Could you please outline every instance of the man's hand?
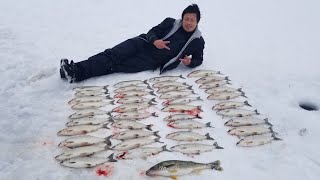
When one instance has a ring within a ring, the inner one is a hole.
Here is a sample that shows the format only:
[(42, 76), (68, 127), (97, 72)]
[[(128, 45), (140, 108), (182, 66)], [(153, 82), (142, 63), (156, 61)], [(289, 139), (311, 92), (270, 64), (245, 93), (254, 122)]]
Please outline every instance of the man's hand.
[(183, 61), (181, 62), (185, 65), (189, 65), (191, 62), (191, 57), (186, 56), (183, 58), (181, 58), (178, 60)]
[(170, 50), (170, 48), (166, 45), (170, 43), (170, 41), (164, 41), (160, 39), (155, 41), (154, 42), (153, 44), (159, 49), (165, 49)]

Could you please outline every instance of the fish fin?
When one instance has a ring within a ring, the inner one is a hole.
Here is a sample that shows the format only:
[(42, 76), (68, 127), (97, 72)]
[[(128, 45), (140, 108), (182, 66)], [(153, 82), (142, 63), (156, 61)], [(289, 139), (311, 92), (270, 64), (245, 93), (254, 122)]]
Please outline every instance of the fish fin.
[(112, 153), (108, 158), (108, 162), (116, 162), (118, 161), (113, 158), (114, 157), (114, 153)]
[(216, 160), (218, 161), (215, 161), (211, 163), (209, 163), (211, 169), (214, 169), (218, 171), (222, 171), (223, 170), (221, 166), (219, 165), (221, 164), (220, 160)]
[(146, 129), (152, 131), (151, 127), (154, 125), (150, 124), (146, 126)]
[(155, 134), (153, 135), (159, 138), (160, 138), (162, 137), (158, 134), (159, 132), (160, 131), (156, 131), (152, 134)]
[(154, 99), (156, 98), (153, 98), (149, 101), (157, 103), (158, 102)]
[(219, 146), (217, 142), (216, 142), (212, 145), (217, 149), (225, 149), (223, 147)]
[(209, 133), (205, 134), (205, 135), (208, 141), (209, 140), (214, 140), (214, 138), (210, 137)]
[(200, 175), (202, 171), (202, 170), (199, 169), (197, 170), (192, 171), (192, 173), (197, 174), (195, 175)]

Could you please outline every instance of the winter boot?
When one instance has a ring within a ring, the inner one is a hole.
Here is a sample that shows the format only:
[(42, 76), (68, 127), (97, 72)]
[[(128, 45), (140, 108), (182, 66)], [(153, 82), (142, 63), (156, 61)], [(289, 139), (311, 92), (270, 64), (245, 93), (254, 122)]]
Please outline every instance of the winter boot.
[(65, 64), (69, 64), (68, 59), (61, 59), (60, 62), (60, 76), (62, 79), (66, 79), (65, 73), (64, 72), (62, 68), (62, 65)]

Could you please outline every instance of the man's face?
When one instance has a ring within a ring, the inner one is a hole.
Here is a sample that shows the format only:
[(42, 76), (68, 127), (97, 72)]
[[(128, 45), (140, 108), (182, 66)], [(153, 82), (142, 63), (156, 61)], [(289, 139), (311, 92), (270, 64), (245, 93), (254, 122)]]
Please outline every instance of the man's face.
[(193, 32), (197, 26), (198, 22), (197, 21), (197, 17), (196, 13), (188, 13), (184, 14), (182, 22), (182, 25), (185, 31), (189, 32)]

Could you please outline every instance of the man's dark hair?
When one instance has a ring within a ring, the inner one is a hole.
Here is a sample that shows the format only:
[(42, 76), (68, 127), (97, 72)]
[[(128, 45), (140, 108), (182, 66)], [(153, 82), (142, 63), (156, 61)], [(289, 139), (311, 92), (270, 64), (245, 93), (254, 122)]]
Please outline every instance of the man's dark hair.
[(197, 4), (193, 4), (191, 5), (190, 5), (185, 9), (184, 10), (182, 13), (182, 20), (184, 16), (186, 13), (195, 13), (197, 16), (197, 22), (201, 21), (200, 20), (201, 16), (199, 8)]

